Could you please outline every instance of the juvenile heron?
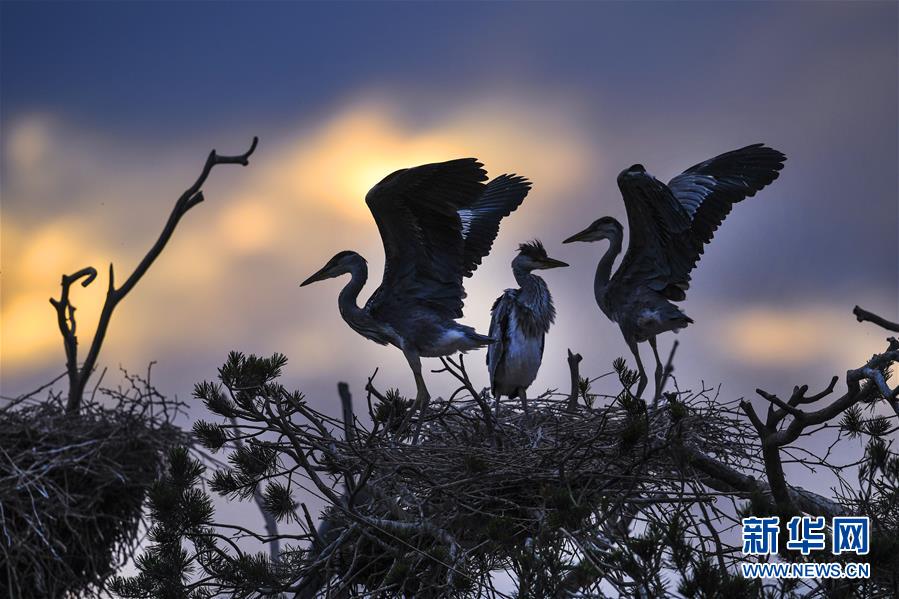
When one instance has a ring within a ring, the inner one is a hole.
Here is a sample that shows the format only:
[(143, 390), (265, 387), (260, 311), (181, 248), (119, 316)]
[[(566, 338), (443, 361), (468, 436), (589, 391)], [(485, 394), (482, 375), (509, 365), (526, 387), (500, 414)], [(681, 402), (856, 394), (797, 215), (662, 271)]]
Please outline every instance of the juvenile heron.
[(777, 178), (786, 158), (784, 154), (761, 144), (755, 144), (717, 156), (694, 166), (672, 179), (667, 186), (648, 174), (642, 165), (634, 165), (619, 174), (617, 181), (625, 203), (629, 227), (629, 246), (614, 276), (610, 276), (613, 264), (622, 247), (623, 226), (613, 217), (601, 217), (584, 230), (568, 238), (563, 242), (609, 240), (609, 246), (597, 265), (594, 286), (596, 301), (606, 316), (619, 325), (625, 340), (636, 361), (641, 376), (637, 394), (641, 396), (648, 380), (636, 344), (648, 340), (656, 360), (656, 393), (658, 397), (663, 370), (656, 344), (657, 334), (682, 329), (693, 321), (671, 302), (683, 301), (689, 285), (691, 272), (698, 262), (703, 250), (734, 204), (754, 195)]
[(519, 245), (519, 252), (512, 262), (512, 272), (520, 288), (507, 290), (494, 302), (489, 334), (496, 341), (487, 348), (487, 362), (492, 393), (498, 405), (501, 396), (520, 397), (524, 412), (528, 413), (526, 391), (535, 379), (542, 361), (546, 334), (554, 321), (555, 313), (551, 295), (544, 280), (533, 273), (534, 270), (567, 267), (567, 263), (548, 257), (542, 242), (536, 241)]
[(413, 372), (417, 388), (416, 407), (423, 412), (430, 398), (421, 370), (420, 357), (439, 357), (487, 346), (493, 339), (454, 321), (462, 315), (464, 292), (462, 278), (471, 275), (490, 250), (501, 221), (521, 204), (530, 189), (530, 181), (516, 175), (502, 175), (485, 184), (487, 177), (482, 164), (472, 157), (400, 170), (390, 174), (368, 192), (366, 202), (377, 224), (384, 246), (386, 262), (382, 282), (362, 308), (357, 305), (357, 298), (367, 279), (367, 262), (357, 252), (343, 251), (332, 257), (324, 267), (304, 281), (301, 286), (349, 273), (352, 278), (337, 297), (340, 314), (350, 327), (363, 336), (382, 345), (392, 344), (401, 350)]

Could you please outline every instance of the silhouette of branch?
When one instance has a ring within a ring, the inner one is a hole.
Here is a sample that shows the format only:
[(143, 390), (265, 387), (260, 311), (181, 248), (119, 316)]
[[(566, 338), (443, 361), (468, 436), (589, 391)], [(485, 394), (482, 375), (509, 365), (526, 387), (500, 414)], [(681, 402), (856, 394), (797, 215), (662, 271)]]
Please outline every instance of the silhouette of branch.
[[(344, 437), (348, 446), (352, 446), (356, 439), (356, 427), (354, 411), (349, 385), (344, 382), (338, 382), (338, 393), (341, 402)], [(356, 492), (356, 483), (351, 472), (346, 472), (345, 476), (346, 480), (345, 482), (348, 495), (351, 496)]]
[(857, 305), (853, 308), (853, 313), (859, 322), (871, 322), (881, 327), (894, 332), (899, 332), (899, 323), (890, 321), (878, 315), (863, 309)]
[(258, 138), (254, 137), (249, 149), (241, 155), (219, 155), (215, 150), (211, 151), (198, 178), (177, 200), (159, 237), (141, 261), (120, 287), (116, 287), (113, 265), (109, 265), (109, 279), (106, 296), (95, 333), (83, 364), (79, 368), (77, 356), (78, 346), (74, 314), (75, 308), (69, 297), (70, 286), (83, 277), (82, 286), (86, 287), (97, 277), (97, 270), (89, 266), (70, 275), (62, 275), (61, 294), (59, 301), (51, 297), (50, 301), (56, 310), (58, 323), (63, 338), (66, 355), (66, 364), (69, 381), (69, 392), (66, 410), (71, 414), (79, 411), (87, 382), (95, 367), (113, 312), (118, 304), (140, 280), (163, 250), (174, 232), (181, 218), (192, 208), (204, 200), (201, 188), (215, 166), (223, 164), (238, 164), (246, 166), (258, 143)]
[[(684, 447), (677, 450), (686, 461), (704, 476), (700, 479), (703, 484), (716, 491), (729, 494), (737, 491), (746, 496), (757, 494), (773, 496), (773, 490), (770, 485), (759, 480), (713, 458), (696, 449)], [(800, 510), (809, 514), (829, 517), (844, 514), (845, 510), (841, 505), (825, 497), (802, 488), (786, 485), (786, 493), (792, 503)]]
[(338, 382), (338, 392), (341, 402), (343, 422), (346, 441), (351, 444), (355, 439), (355, 421), (354, 410), (352, 402), (352, 397), (347, 383), (343, 382)]
[(435, 370), (435, 373), (447, 372), (452, 375), (455, 379), (461, 383), (461, 388), (466, 390), (481, 410), (488, 435), (492, 437), (494, 433), (494, 417), (490, 408), (483, 396), (476, 391), (467, 373), (464, 363), (464, 355), (460, 353), (458, 362), (454, 361), (451, 357), (441, 357), (440, 359), (444, 367), (443, 369)]
[(57, 323), (63, 339), (66, 358), (66, 368), (70, 389), (77, 388), (81, 374), (78, 367), (77, 358), (77, 347), (76, 322), (74, 313), (76, 309), (69, 299), (71, 285), (80, 279), (85, 279), (80, 283), (84, 287), (88, 286), (97, 276), (97, 271), (92, 267), (86, 267), (70, 275), (63, 274), (61, 280), (61, 294), (60, 299), (50, 298), (50, 301), (57, 313)]
[[(253, 491), (253, 498), (263, 518), (265, 528), (270, 545), (269, 549), (272, 562), (277, 563), (280, 558), (280, 537), (277, 521), (273, 515), (266, 509), (263, 494), (259, 485)], [(240, 427), (236, 418), (233, 415), (230, 419), (235, 434), (234, 439), (235, 446), (241, 450), (245, 447), (240, 435)]]
[(669, 356), (663, 370), (662, 378), (659, 386), (659, 390), (657, 396), (657, 400), (663, 393), (666, 385), (674, 370), (674, 360), (676, 352), (679, 346), (679, 340), (674, 340)]
[[(899, 417), (899, 403), (895, 400), (899, 392), (899, 386), (892, 390), (887, 386), (884, 374), (892, 364), (899, 362), (899, 341), (890, 337), (887, 350), (874, 356), (862, 367), (847, 371), (846, 378), (847, 392), (827, 406), (814, 412), (803, 411), (795, 406), (813, 403), (831, 394), (835, 386), (836, 376), (822, 392), (809, 397), (805, 396), (808, 386), (795, 387), (791, 398), (785, 402), (773, 394), (757, 388), (757, 393), (769, 403), (766, 419), (762, 421), (754, 407), (745, 400), (740, 402), (740, 406), (756, 430), (761, 441), (763, 459), (771, 493), (779, 510), (784, 514), (796, 513), (798, 507), (795, 495), (791, 493), (784, 473), (780, 449), (797, 440), (808, 427), (827, 423), (857, 403), (874, 400), (878, 393), (888, 402)], [(792, 419), (786, 427), (780, 426), (788, 416)], [(868, 380), (867, 384), (861, 385), (862, 380)]]
[(575, 411), (577, 406), (577, 402), (580, 395), (580, 376), (579, 367), (582, 357), (579, 353), (574, 353), (568, 348), (568, 362), (570, 373), (570, 393), (568, 399), (567, 407), (569, 411)]

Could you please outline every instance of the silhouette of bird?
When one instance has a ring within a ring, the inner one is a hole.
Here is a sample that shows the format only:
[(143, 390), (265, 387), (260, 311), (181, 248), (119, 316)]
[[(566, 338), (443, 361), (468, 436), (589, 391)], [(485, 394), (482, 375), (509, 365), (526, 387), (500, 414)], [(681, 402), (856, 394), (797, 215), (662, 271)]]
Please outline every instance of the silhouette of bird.
[(691, 167), (665, 185), (647, 173), (643, 165), (635, 164), (619, 174), (617, 181), (625, 203), (629, 228), (629, 244), (623, 260), (612, 277), (612, 266), (622, 247), (623, 226), (613, 217), (601, 217), (584, 230), (568, 238), (563, 242), (609, 240), (609, 246), (599, 262), (595, 275), (594, 290), (597, 303), (606, 316), (619, 325), (625, 340), (636, 361), (640, 374), (637, 396), (641, 396), (648, 380), (636, 345), (648, 340), (656, 360), (656, 397), (661, 391), (659, 387), (663, 373), (655, 336), (668, 331), (677, 331), (693, 321), (671, 302), (684, 301), (691, 274), (707, 244), (734, 204), (754, 195), (777, 178), (786, 158), (784, 154), (760, 143), (728, 152)]
[(367, 261), (355, 251), (342, 251), (330, 259), (324, 267), (304, 281), (301, 286), (349, 273), (351, 278), (338, 297), (339, 311), (346, 323), (359, 334), (382, 345), (391, 344), (402, 351), (414, 375), (417, 391), (415, 407), (423, 413), (430, 398), (421, 370), (420, 358), (445, 356), (486, 346), (494, 340), (456, 321), (462, 314), (464, 292), (462, 278), (471, 276), (491, 248), (501, 221), (521, 204), (530, 189), (530, 181), (515, 175), (502, 175), (485, 184), (487, 177), (482, 164), (472, 157), (399, 170), (389, 175), (371, 189), (366, 196), (366, 202), (377, 224), (384, 246), (386, 262), (382, 282), (362, 308), (357, 305), (357, 298), (367, 279)]
[(501, 396), (520, 397), (524, 413), (528, 412), (526, 392), (535, 379), (542, 361), (546, 335), (555, 318), (555, 310), (550, 292), (544, 280), (533, 273), (534, 270), (567, 267), (567, 263), (548, 257), (543, 245), (539, 240), (519, 245), (519, 252), (512, 262), (512, 270), (519, 289), (506, 289), (493, 305), (489, 336), (496, 340), (487, 348), (487, 362), (492, 392), (498, 407)]

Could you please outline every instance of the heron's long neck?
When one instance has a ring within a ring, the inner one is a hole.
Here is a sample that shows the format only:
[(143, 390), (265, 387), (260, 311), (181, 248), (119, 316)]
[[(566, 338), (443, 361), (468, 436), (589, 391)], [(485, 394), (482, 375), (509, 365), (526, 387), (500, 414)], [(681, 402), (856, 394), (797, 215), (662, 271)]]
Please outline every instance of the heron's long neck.
[(594, 290), (597, 303), (602, 307), (604, 303), (605, 296), (610, 282), (613, 265), (622, 248), (622, 233), (617, 233), (609, 238), (609, 245), (606, 251), (601, 258), (597, 266), (594, 284)]
[(338, 298), (338, 305), (340, 313), (344, 320), (354, 328), (363, 320), (367, 320), (367, 315), (364, 310), (357, 305), (357, 299), (367, 280), (367, 265), (363, 262), (357, 262), (350, 271), (351, 279), (341, 291)]
[(521, 296), (530, 297), (535, 296), (540, 294), (542, 279), (531, 272), (531, 271), (514, 264), (512, 268), (515, 279), (521, 290)]
[(550, 292), (544, 280), (530, 271), (513, 264), (513, 274), (520, 289), (518, 297), (518, 303), (528, 307), (536, 320), (537, 328), (545, 333), (554, 320), (555, 312)]

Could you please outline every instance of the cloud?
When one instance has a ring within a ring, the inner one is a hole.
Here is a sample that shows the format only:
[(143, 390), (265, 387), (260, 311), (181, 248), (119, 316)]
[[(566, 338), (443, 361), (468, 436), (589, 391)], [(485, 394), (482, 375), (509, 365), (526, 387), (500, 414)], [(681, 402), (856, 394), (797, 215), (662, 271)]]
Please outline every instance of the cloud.
[(786, 370), (817, 363), (827, 364), (835, 372), (860, 365), (874, 353), (883, 350), (883, 335), (871, 327), (859, 325), (847, 309), (810, 302), (803, 306), (747, 306), (718, 311), (726, 315), (710, 328), (706, 341), (712, 350), (718, 352), (729, 360), (748, 364)]
[[(481, 159), (493, 175), (514, 170), (536, 181), (533, 204), (576, 190), (599, 157), (572, 113), (550, 110), (553, 98), (488, 95), (414, 121), (404, 116), (403, 102), (369, 94), (336, 107), (333, 113), (318, 123), (287, 123), (280, 133), (263, 139), (249, 168), (217, 167), (206, 184), (206, 199), (183, 219), (169, 246), (134, 291), (118, 308), (100, 361), (139, 368), (150, 360), (181, 362), (195, 358), (198, 352), (219, 354), (233, 347), (296, 354), (299, 373), (319, 376), (343, 354), (369, 356), (376, 367), (382, 348), (362, 341), (340, 322), (335, 306), (336, 284), (299, 290), (296, 284), (340, 249), (353, 248), (372, 257), (372, 280), (379, 278), (381, 249), (377, 230), (363, 201), (366, 190), (392, 170), (471, 154)], [(193, 180), (199, 157), (176, 144), (174, 149), (135, 147), (134, 141), (111, 138), (46, 115), (34, 115), (12, 125), (6, 141), (2, 239), (1, 358), (4, 378), (62, 367), (62, 352), (49, 297), (58, 294), (59, 276), (91, 264), (102, 273), (91, 287), (74, 289), (82, 353), (91, 339), (106, 287), (106, 265), (113, 261), (120, 284), (157, 236), (178, 193)], [(541, 217), (536, 207), (520, 217), (520, 224)], [(495, 294), (495, 286), (482, 284), (484, 294)], [(220, 151), (237, 152), (242, 147), (220, 147)], [(499, 240), (512, 248), (519, 239)]]
[[(26, 366), (36, 360), (39, 364), (55, 363), (61, 366), (64, 360), (54, 311), (48, 300), (59, 295), (58, 285), (62, 273), (74, 271), (99, 259), (102, 246), (85, 247), (77, 233), (77, 219), (60, 217), (48, 219), (46, 223), (27, 232), (15, 219), (4, 210), (2, 226), (3, 249), (2, 278), (3, 287), (0, 311), (1, 344), (0, 351), (4, 374)], [(101, 306), (101, 294), (92, 289), (87, 293), (80, 293), (79, 286), (75, 303), (81, 330), (92, 330)], [(73, 249), (83, 248), (82, 257), (72, 256)]]
[(49, 153), (51, 145), (51, 127), (49, 122), (42, 118), (29, 118), (12, 129), (8, 143), (8, 157), (11, 169), (31, 171), (43, 162)]

